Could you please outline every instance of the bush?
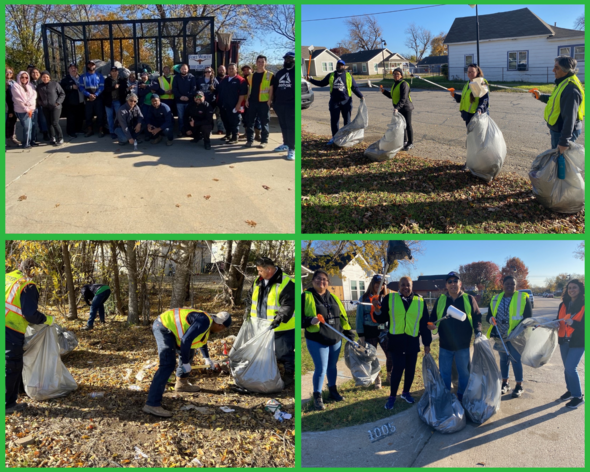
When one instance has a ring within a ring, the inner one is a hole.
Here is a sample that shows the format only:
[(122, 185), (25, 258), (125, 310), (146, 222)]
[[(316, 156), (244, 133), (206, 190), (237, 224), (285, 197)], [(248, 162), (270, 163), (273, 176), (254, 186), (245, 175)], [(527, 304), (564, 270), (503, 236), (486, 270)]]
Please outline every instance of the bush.
[(442, 64), (441, 67), (440, 72), (441, 70), (441, 75), (448, 79), (449, 70), (448, 65), (449, 64)]

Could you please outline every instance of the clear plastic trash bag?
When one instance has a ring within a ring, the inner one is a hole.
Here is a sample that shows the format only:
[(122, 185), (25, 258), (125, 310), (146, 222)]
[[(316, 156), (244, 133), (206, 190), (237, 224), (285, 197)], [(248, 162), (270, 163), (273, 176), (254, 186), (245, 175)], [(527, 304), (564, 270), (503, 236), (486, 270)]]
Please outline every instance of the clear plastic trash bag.
[(559, 213), (577, 213), (584, 208), (585, 199), (584, 164), (585, 154), (584, 147), (575, 143), (571, 143), (569, 148), (564, 152), (565, 166), (565, 179), (558, 179), (558, 170), (557, 159), (560, 151), (550, 149), (537, 156), (532, 165), (529, 175), (535, 196), (544, 207)]
[(337, 133), (334, 135), (333, 140), (334, 144), (340, 147), (351, 147), (361, 142), (364, 138), (364, 131), (368, 126), (368, 110), (364, 101), (361, 101), (355, 118), (348, 124), (339, 129)]
[(558, 327), (551, 324), (547, 325), (535, 326), (548, 321), (538, 318), (526, 318), (513, 330), (505, 341), (510, 342), (515, 349), (520, 353), (522, 364), (535, 368), (539, 368), (549, 362), (558, 344)]
[(60, 351), (60, 356), (64, 357), (72, 352), (79, 344), (78, 339), (75, 334), (71, 331), (65, 329), (59, 325), (55, 325), (58, 336), (58, 343)]
[(345, 365), (349, 368), (357, 386), (369, 386), (373, 384), (380, 373), (381, 369), (379, 361), (377, 357), (377, 351), (375, 347), (367, 343), (364, 349), (356, 350), (350, 342), (346, 342), (345, 349)]
[(41, 325), (29, 325), (25, 333), (25, 338), (23, 362), (23, 380), (25, 391), (30, 398), (37, 401), (65, 396), (71, 392), (77, 389), (77, 384), (73, 377), (61, 360), (57, 326)]
[(418, 403), (418, 415), (425, 423), (433, 428), (438, 432), (448, 434), (457, 432), (463, 429), (466, 425), (466, 419), (465, 412), (456, 396), (446, 389), (438, 368), (434, 360), (430, 354), (425, 354), (422, 363), (422, 369), (425, 388), (425, 392)]
[(486, 337), (483, 335), (476, 338), (474, 344), (474, 354), (471, 362), (469, 380), (462, 401), (462, 405), (470, 419), (474, 422), (480, 424), (485, 422), (499, 410), (501, 399), (501, 375), (492, 349)]
[(479, 115), (477, 114), (472, 117), (467, 127), (467, 157), (466, 164), (472, 174), (489, 182), (495, 178), (500, 172), (504, 163), (507, 153), (506, 144), (501, 131), (496, 124), (487, 113)]
[(404, 135), (406, 127), (406, 121), (402, 114), (398, 112), (393, 114), (392, 120), (389, 124), (385, 134), (380, 140), (370, 145), (364, 152), (365, 156), (369, 157), (372, 161), (379, 162), (394, 158), (397, 153), (403, 149), (404, 145)]
[(229, 361), (231, 373), (237, 386), (252, 392), (263, 393), (279, 392), (284, 389), (284, 383), (281, 378), (275, 354), (275, 337), (274, 330), (268, 329), (272, 321), (265, 319), (248, 317), (244, 322), (229, 355)]

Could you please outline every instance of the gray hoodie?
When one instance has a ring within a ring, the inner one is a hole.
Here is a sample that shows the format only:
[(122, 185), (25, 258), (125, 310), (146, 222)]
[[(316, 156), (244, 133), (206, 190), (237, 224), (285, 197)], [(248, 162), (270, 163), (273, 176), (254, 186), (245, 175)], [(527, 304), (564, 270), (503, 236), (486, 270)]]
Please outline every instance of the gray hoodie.
[(144, 118), (140, 110), (140, 107), (137, 105), (131, 108), (129, 104), (125, 103), (119, 110), (117, 114), (117, 123), (119, 127), (121, 127), (127, 139), (135, 139), (137, 134), (134, 129), (139, 123), (143, 123)]

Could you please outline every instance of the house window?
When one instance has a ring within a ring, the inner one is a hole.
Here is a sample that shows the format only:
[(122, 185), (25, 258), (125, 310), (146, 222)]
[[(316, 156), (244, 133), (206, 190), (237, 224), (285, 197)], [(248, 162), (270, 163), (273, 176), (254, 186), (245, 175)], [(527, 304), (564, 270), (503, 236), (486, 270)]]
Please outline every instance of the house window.
[(327, 72), (328, 71), (328, 67), (326, 62), (322, 62), (322, 70), (323, 72)]
[(365, 291), (365, 282), (363, 281), (357, 281), (351, 280), (351, 300), (353, 301), (358, 300), (361, 298)]
[(374, 65), (374, 70), (377, 74), (378, 72), (378, 65), (376, 62)]
[(528, 71), (528, 51), (512, 51), (508, 53), (508, 71)]
[(574, 52), (573, 57), (578, 61), (584, 61), (585, 46), (583, 45), (579, 46), (574, 46)]
[(352, 69), (353, 73), (357, 73), (357, 64), (353, 64), (352, 67)]
[(364, 63), (362, 65), (362, 70), (363, 72), (367, 72), (367, 65), (368, 64)]
[(472, 64), (474, 63), (474, 55), (465, 55), (465, 67), (467, 67)]
[(570, 56), (571, 52), (571, 48), (569, 46), (567, 47), (562, 47), (558, 48), (558, 54), (560, 56)]
[(334, 71), (334, 64), (333, 62), (329, 62), (328, 65), (329, 72), (330, 71)]

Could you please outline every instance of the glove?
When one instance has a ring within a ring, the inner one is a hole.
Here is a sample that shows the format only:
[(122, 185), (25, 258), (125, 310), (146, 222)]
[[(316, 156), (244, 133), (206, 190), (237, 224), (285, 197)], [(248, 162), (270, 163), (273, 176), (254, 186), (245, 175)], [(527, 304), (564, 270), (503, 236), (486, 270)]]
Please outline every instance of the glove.
[(355, 339), (355, 333), (351, 330), (346, 330), (343, 332), (344, 336), (348, 337), (350, 340), (354, 341)]
[(364, 101), (364, 97), (360, 98), (360, 101), (363, 102)]
[(184, 374), (188, 374), (190, 371), (191, 373), (192, 367), (190, 363), (188, 364), (182, 364), (182, 370)]
[(358, 341), (360, 345), (364, 347), (365, 345), (365, 338), (364, 336), (360, 336)]
[(481, 332), (477, 332), (475, 336), (477, 338), (482, 336), (482, 332), (480, 331)]
[(54, 316), (46, 315), (46, 322), (43, 324), (46, 324), (50, 326), (54, 323)]
[(318, 318), (317, 317), (313, 317), (311, 321), (311, 324), (314, 325), (318, 325), (320, 322)]
[(281, 319), (277, 317), (275, 317), (271, 323), (270, 325), (270, 329), (274, 329), (278, 327), (281, 323)]
[(215, 364), (210, 358), (204, 358), (204, 360), (208, 368), (214, 368)]
[(394, 114), (394, 115), (398, 113), (398, 110), (394, 108), (393, 112)]

